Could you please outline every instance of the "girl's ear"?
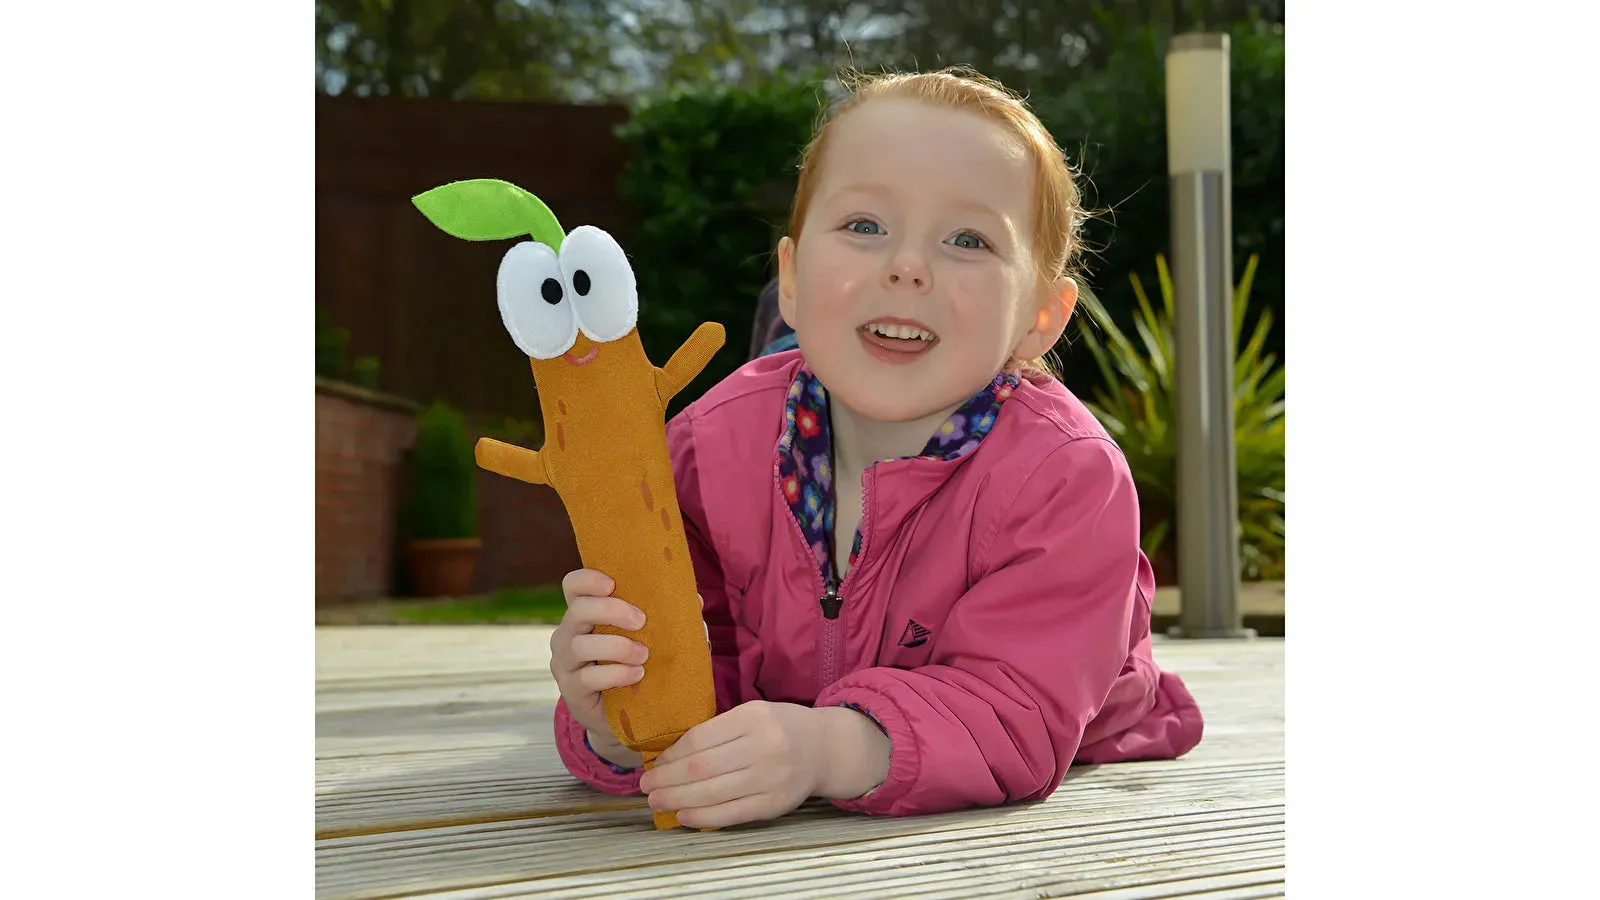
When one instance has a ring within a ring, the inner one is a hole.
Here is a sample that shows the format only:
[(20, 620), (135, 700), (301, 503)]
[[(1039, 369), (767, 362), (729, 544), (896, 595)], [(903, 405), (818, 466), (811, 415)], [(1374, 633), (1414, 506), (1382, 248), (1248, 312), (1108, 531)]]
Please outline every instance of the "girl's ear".
[(1064, 276), (1055, 281), (1046, 292), (1046, 296), (1036, 312), (1034, 320), (1013, 351), (1013, 358), (1017, 360), (1037, 359), (1050, 351), (1059, 340), (1074, 309), (1078, 295), (1078, 290), (1075, 280)]
[(779, 271), (779, 292), (778, 302), (780, 314), (784, 321), (791, 329), (795, 327), (795, 263), (794, 259), (796, 244), (790, 237), (784, 236), (778, 243)]

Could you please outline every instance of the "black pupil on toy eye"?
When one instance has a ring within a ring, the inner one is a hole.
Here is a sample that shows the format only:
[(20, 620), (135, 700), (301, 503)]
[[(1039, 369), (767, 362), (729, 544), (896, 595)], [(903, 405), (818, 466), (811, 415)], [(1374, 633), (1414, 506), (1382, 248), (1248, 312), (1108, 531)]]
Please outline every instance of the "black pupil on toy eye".
[(559, 303), (562, 299), (562, 289), (560, 284), (555, 278), (546, 278), (541, 285), (541, 295), (546, 302), (553, 305)]
[(580, 269), (576, 271), (573, 277), (573, 286), (579, 296), (586, 296), (589, 292), (591, 288), (591, 281), (589, 276), (586, 271)]

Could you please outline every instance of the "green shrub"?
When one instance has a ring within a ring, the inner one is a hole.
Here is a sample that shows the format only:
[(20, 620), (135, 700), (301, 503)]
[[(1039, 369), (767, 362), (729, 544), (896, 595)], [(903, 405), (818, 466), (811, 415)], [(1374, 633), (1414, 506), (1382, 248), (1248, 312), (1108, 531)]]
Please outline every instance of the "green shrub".
[[(1158, 559), (1175, 527), (1177, 461), (1173, 286), (1164, 257), (1156, 257), (1162, 304), (1159, 311), (1153, 308), (1136, 273), (1129, 275), (1138, 310), (1133, 325), (1140, 341), (1136, 345), (1112, 322), (1100, 322), (1106, 336), (1103, 340), (1091, 328), (1083, 331), (1083, 343), (1098, 366), (1103, 382), (1086, 403), (1125, 452), (1140, 495), (1144, 552)], [(1247, 338), (1244, 333), (1247, 306), (1258, 260), (1252, 255), (1235, 291), (1233, 321), (1236, 356), (1234, 387), (1235, 443), (1239, 507), (1241, 569), (1246, 579), (1277, 579), (1283, 576), (1285, 460), (1285, 373), (1273, 354), (1263, 349), (1272, 321), (1270, 310), (1261, 310)]]
[(380, 364), (377, 357), (369, 355), (356, 359), (352, 365), (350, 375), (352, 382), (367, 389), (377, 390), (379, 382)]
[(315, 312), (316, 341), (315, 348), (315, 369), (318, 376), (342, 381), (345, 375), (346, 360), (350, 335), (348, 329), (332, 324), (327, 313), (319, 307)]
[(348, 358), (351, 336), (348, 328), (334, 325), (325, 311), (319, 307), (315, 313), (316, 341), (315, 360), (316, 376), (350, 383), (372, 390), (377, 390), (379, 386), (380, 362), (378, 357), (369, 355), (357, 358), (352, 363)]
[(627, 248), (640, 288), (640, 334), (652, 361), (661, 365), (703, 320), (724, 324), (729, 340), (702, 375), (674, 400), (674, 412), (743, 363), (757, 297), (773, 271), (770, 265), (793, 196), (798, 160), (820, 110), (819, 81), (788, 77), (750, 86), (714, 84), (680, 87), (636, 108), (617, 134), (629, 145), (629, 162), (618, 182), (623, 199), (638, 212), (640, 222)]
[(478, 477), (473, 447), (460, 414), (444, 403), (437, 402), (418, 414), (418, 433), (411, 454), (412, 489), (407, 519), (412, 539), (442, 539), (474, 537), (478, 535), (476, 486)]

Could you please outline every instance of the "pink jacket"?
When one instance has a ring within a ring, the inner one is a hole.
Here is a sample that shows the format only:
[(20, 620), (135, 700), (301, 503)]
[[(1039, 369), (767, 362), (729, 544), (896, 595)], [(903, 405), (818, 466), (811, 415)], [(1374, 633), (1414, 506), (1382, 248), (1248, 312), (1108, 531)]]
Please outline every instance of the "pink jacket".
[[(823, 579), (778, 484), (774, 451), (785, 430), (785, 396), (803, 361), (794, 350), (753, 360), (683, 411), (667, 426), (676, 482), (711, 638), (719, 712), (755, 698), (809, 705), (849, 705), (871, 715), (892, 739), (888, 780), (863, 797), (835, 802), (840, 808), (875, 814), (911, 815), (1046, 798), (1058, 787), (1071, 764), (1176, 758), (1201, 740), (1202, 715), (1180, 679), (1152, 663), (1149, 629), (1154, 575), (1139, 548), (1138, 509), (1133, 481), (1122, 454), (1085, 407), (1058, 383), (1021, 382), (977, 450), (953, 460), (917, 458), (880, 462), (865, 474), (861, 555), (839, 589), (844, 602), (832, 620), (822, 611)], [(613, 768), (587, 748), (583, 730), (558, 702), (555, 729), (559, 753), (573, 775), (606, 793), (636, 793), (640, 773)]]

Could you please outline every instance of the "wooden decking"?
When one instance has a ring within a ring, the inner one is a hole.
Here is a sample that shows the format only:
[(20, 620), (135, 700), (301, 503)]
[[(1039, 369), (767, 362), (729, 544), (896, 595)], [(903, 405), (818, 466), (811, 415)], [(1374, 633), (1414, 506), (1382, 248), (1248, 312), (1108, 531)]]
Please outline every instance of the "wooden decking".
[(601, 796), (568, 776), (553, 748), (549, 717), (557, 694), (546, 670), (548, 627), (319, 627), (317, 636), (316, 867), (319, 898), (681, 897), (945, 897), (1248, 898), (1281, 896), (1284, 891), (1283, 640), (1264, 639), (1239, 643), (1160, 642), (1157, 662), (1183, 676), (1208, 716), (1202, 745), (1181, 761), (1076, 768), (1051, 800), (1030, 805), (900, 820), (851, 816), (816, 802), (774, 822), (711, 833), (653, 831), (643, 799)]

